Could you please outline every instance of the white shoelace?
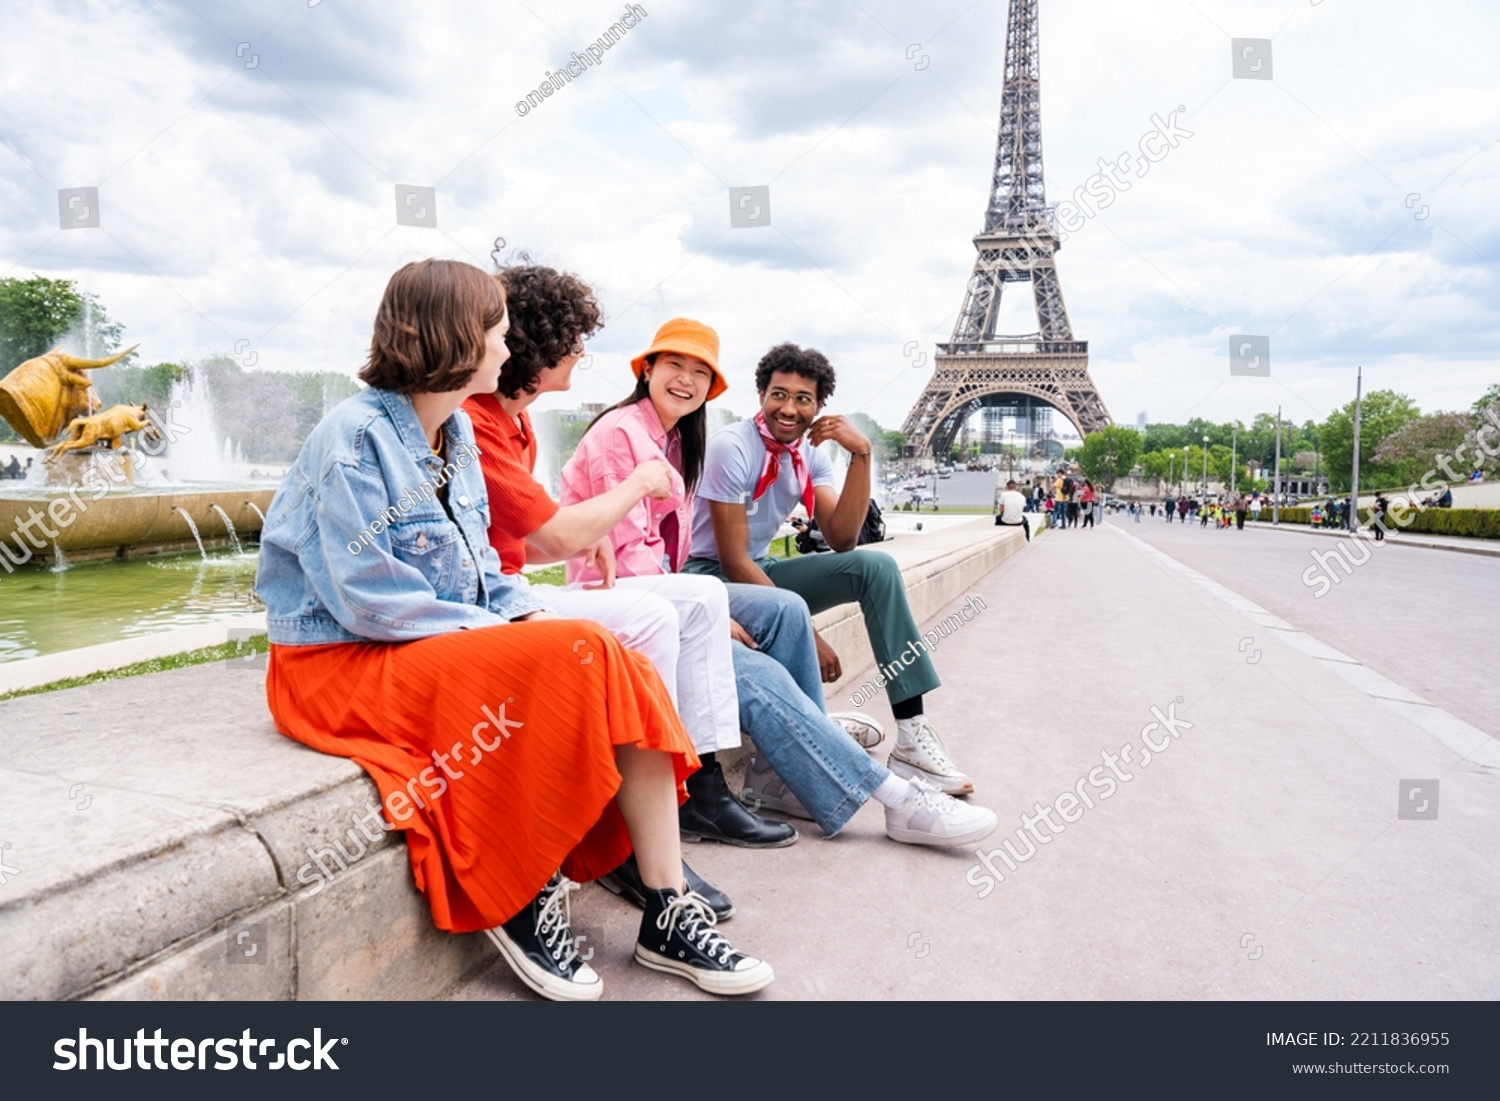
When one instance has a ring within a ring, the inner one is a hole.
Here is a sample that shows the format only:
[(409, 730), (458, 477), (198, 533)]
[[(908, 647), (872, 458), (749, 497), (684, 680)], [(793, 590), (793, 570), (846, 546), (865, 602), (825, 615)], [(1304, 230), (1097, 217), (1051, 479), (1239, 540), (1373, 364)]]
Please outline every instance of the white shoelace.
[(924, 782), (916, 787), (916, 791), (912, 798), (914, 809), (927, 809), (940, 816), (954, 813), (959, 805), (956, 801), (939, 790)]
[(535, 930), (549, 952), (562, 968), (567, 969), (579, 956), (570, 928), (570, 894), (580, 889), (580, 884), (563, 876), (559, 876), (558, 886), (551, 891), (538, 911)]
[(916, 727), (913, 733), (913, 737), (916, 747), (923, 749), (929, 756), (934, 764), (939, 767), (955, 773), (960, 772), (948, 756), (930, 725), (924, 721)]
[(683, 937), (716, 963), (727, 966), (734, 950), (731, 944), (713, 928), (719, 918), (700, 895), (690, 892), (675, 896), (658, 917), (655, 923), (658, 929), (670, 934), (675, 926)]

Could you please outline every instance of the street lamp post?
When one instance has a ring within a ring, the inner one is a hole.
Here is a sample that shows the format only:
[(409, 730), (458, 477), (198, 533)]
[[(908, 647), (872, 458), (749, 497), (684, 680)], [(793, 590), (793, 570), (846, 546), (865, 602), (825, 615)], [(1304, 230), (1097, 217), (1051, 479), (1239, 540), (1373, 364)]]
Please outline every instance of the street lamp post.
[(1208, 494), (1207, 461), (1209, 441), (1210, 437), (1206, 435), (1203, 438), (1203, 450), (1202, 497), (1206, 501)]
[(1278, 407), (1276, 430), (1275, 455), (1272, 488), (1272, 518), (1273, 526), (1279, 525), (1279, 505), (1281, 497), (1281, 407)]
[(1231, 499), (1237, 499), (1237, 430), (1238, 426), (1236, 422), (1233, 426), (1232, 449), (1231, 480), (1231, 486), (1230, 495)]
[(1357, 369), (1356, 395), (1353, 434), (1353, 463), (1349, 514), (1347, 518), (1348, 530), (1353, 531), (1358, 530), (1360, 445), (1362, 385), (1362, 364)]
[(1175, 450), (1169, 454), (1169, 475), (1167, 487), (1169, 493), (1175, 480)]

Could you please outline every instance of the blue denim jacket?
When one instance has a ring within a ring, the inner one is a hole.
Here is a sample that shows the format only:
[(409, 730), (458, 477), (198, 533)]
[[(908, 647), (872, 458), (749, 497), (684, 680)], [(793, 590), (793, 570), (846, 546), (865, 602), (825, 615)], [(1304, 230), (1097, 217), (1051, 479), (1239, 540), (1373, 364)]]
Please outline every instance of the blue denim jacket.
[[(488, 542), (489, 506), (471, 425), (465, 413), (458, 411), (445, 423), (448, 465), (432, 454), (409, 396), (371, 388), (340, 403), (312, 432), (275, 495), (262, 533), (256, 589), (267, 610), (269, 639), (273, 644), (302, 645), (365, 641), (406, 642), (457, 629), (489, 627), (544, 608), (523, 577), (502, 576), (496, 553)], [(451, 520), (437, 497), (437, 489), (446, 484)]]

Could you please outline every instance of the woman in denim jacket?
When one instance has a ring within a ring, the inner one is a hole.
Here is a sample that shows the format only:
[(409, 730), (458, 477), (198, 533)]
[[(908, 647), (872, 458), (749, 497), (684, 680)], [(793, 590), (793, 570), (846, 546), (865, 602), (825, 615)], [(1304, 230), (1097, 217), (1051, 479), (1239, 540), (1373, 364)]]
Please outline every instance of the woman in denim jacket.
[(267, 688), (271, 711), (281, 732), (323, 752), (354, 759), (377, 783), (388, 828), (405, 832), (414, 875), (440, 929), (485, 932), (528, 986), (550, 999), (598, 999), (602, 980), (577, 954), (566, 909), (569, 891), (618, 865), (634, 848), (649, 895), (634, 956), (647, 967), (680, 974), (715, 994), (749, 993), (772, 981), (770, 965), (737, 952), (713, 927), (714, 914), (683, 882), (676, 810), (683, 780), (699, 765), (692, 746), (651, 664), (593, 623), (552, 616), (520, 577), (504, 577), (486, 535), (488, 508), (471, 427), (459, 407), (468, 395), (493, 391), (505, 357), (506, 303), (499, 285), (475, 267), (432, 259), (402, 267), (386, 286), (362, 380), (372, 387), (336, 407), (311, 434), (273, 501), (262, 538), (257, 590), (267, 607), (271, 652)]

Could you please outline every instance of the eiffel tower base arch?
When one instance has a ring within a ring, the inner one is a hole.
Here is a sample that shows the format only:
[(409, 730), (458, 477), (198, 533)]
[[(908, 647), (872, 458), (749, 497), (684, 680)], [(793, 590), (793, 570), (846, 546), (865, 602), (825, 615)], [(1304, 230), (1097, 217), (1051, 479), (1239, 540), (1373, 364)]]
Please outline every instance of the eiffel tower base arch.
[(903, 426), (908, 459), (946, 456), (965, 419), (978, 408), (1006, 404), (1002, 399), (1020, 396), (1038, 400), (1067, 418), (1083, 437), (1113, 422), (1089, 375), (1087, 353), (1079, 349), (1080, 341), (1024, 341), (1017, 345), (995, 345), (983, 352), (956, 354), (938, 352), (931, 377)]

